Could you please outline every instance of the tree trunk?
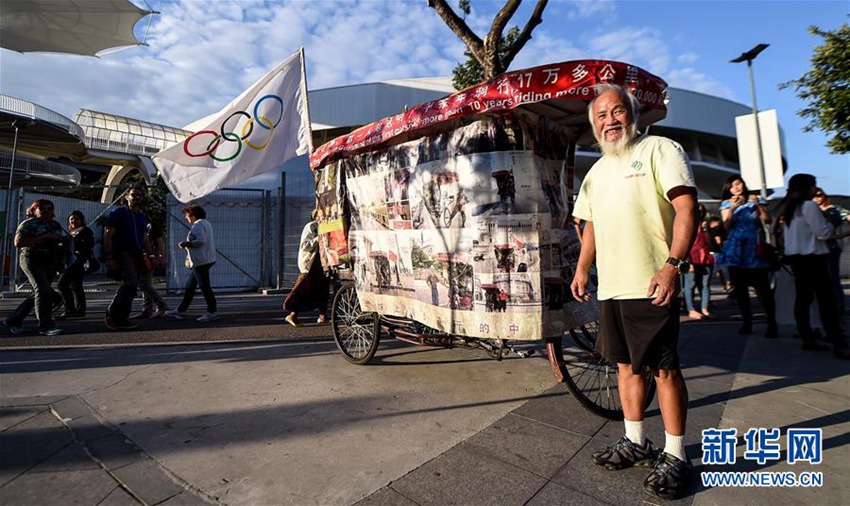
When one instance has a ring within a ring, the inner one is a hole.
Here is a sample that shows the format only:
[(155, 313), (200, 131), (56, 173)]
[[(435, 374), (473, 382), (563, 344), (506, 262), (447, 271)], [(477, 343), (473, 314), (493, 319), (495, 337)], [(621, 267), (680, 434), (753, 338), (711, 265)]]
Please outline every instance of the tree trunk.
[(531, 38), (532, 31), (542, 22), (542, 14), (549, 0), (538, 0), (533, 12), (517, 39), (507, 47), (501, 47), (504, 29), (521, 4), (523, 0), (506, 0), (505, 4), (496, 16), (487, 35), (483, 40), (470, 29), (463, 19), (458, 16), (445, 0), (427, 0), (428, 6), (433, 8), (450, 29), (463, 41), (483, 69), (485, 79), (490, 79), (506, 71), (517, 54)]

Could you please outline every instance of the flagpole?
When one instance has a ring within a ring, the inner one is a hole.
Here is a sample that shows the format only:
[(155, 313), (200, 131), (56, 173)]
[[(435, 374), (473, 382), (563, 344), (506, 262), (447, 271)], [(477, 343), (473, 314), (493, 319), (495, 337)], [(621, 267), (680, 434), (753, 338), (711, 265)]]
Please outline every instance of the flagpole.
[(306, 111), (308, 123), (308, 140), (309, 154), (312, 154), (313, 149), (312, 130), (312, 121), (310, 113), (308, 88), (307, 86), (306, 59), (303, 45), (299, 50), (301, 58), (301, 68), (302, 78), (301, 82), (302, 88), (302, 95), (305, 101)]

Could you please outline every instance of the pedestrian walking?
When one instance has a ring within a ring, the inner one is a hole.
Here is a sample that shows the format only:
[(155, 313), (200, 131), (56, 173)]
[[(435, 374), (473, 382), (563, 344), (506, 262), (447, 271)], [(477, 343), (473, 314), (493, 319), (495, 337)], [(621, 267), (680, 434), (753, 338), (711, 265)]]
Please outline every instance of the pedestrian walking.
[(149, 223), (148, 227), (148, 231), (151, 247), (151, 257), (152, 261), (148, 264), (149, 269), (144, 274), (149, 281), (145, 283), (140, 283), (139, 288), (142, 293), (142, 308), (141, 312), (135, 314), (130, 317), (131, 320), (138, 319), (156, 319), (164, 315), (168, 310), (167, 304), (153, 285), (153, 277), (154, 271), (158, 268), (163, 268), (167, 266), (167, 258), (165, 254), (164, 240), (163, 238), (164, 232), (161, 226), (157, 226), (153, 223)]
[[(838, 305), (838, 315), (843, 315), (845, 311), (845, 299), (841, 282), (840, 271), (840, 260), (843, 248), (840, 239), (828, 239), (826, 243), (829, 253), (829, 267), (832, 283), (836, 294)], [(829, 223), (838, 229), (850, 222), (850, 210), (838, 205), (835, 205), (830, 202), (829, 197), (821, 188), (816, 188), (814, 196), (812, 200), (818, 205)]]
[(754, 288), (767, 318), (766, 338), (776, 338), (778, 334), (774, 295), (770, 286), (769, 275), (769, 262), (759, 255), (759, 251), (766, 251), (765, 245), (767, 238), (765, 227), (773, 222), (763, 202), (757, 195), (751, 195), (743, 179), (736, 174), (728, 177), (722, 189), (723, 202), (719, 206), (724, 227), (728, 232), (721, 251), (719, 263), (727, 266), (730, 279), (738, 306), (742, 316), (742, 324), (738, 333), (745, 335), (752, 333), (753, 317), (749, 293), (749, 286)]
[(798, 333), (803, 340), (802, 349), (807, 352), (828, 349), (817, 342), (810, 323), (810, 307), (817, 295), (820, 318), (828, 339), (832, 342), (834, 357), (850, 361), (850, 353), (840, 325), (837, 302), (829, 270), (829, 249), (825, 241), (839, 237), (834, 227), (829, 223), (817, 204), (811, 200), (816, 192), (816, 178), (809, 174), (796, 174), (789, 179), (786, 195), (781, 204), (785, 258), (793, 271), (795, 292), (794, 315)]
[[(590, 103), (588, 113), (594, 135), (602, 151), (602, 156), (592, 167), (582, 183), (573, 214), (576, 218), (585, 222), (579, 259), (571, 285), (572, 297), (581, 302), (592, 299), (587, 290), (592, 263), (596, 262), (598, 275), (599, 327), (597, 349), (606, 360), (617, 364), (619, 393), (625, 420), (625, 435), (616, 442), (592, 455), (592, 462), (609, 470), (648, 465), (654, 466), (642, 485), (645, 493), (667, 499), (676, 499), (689, 487), (693, 471), (684, 447), (688, 397), (686, 385), (681, 373), (678, 353), (680, 276), (689, 269), (687, 258), (696, 230), (696, 188), (687, 155), (679, 144), (662, 137), (637, 134), (639, 102), (627, 89), (613, 84), (596, 85), (597, 96)], [(644, 409), (647, 394), (646, 367), (654, 374), (665, 432), (665, 447), (657, 454), (644, 429)]]
[(187, 258), (187, 265), (191, 270), (191, 274), (186, 283), (182, 300), (176, 309), (164, 312), (166, 316), (177, 319), (183, 319), (188, 308), (191, 304), (199, 287), (206, 303), (206, 312), (195, 320), (202, 323), (212, 322), (218, 319), (217, 308), (217, 302), (210, 281), (210, 271), (217, 259), (213, 228), (211, 224), (206, 218), (206, 211), (200, 206), (193, 203), (182, 210), (183, 215), (191, 226), (185, 241), (178, 242), (178, 247), (186, 250)]
[(26, 210), (27, 219), (19, 224), (14, 237), (14, 246), (20, 250), (19, 258), (21, 267), (32, 287), (32, 294), (23, 300), (15, 310), (4, 322), (4, 326), (13, 334), (24, 333), (23, 323), (34, 307), (38, 325), (39, 334), (47, 336), (54, 336), (62, 333), (62, 329), (55, 325), (52, 315), (55, 293), (51, 285), (65, 257), (68, 239), (60, 224), (54, 220), (55, 208), (53, 202), (47, 199), (36, 199)]
[[(700, 224), (697, 229), (696, 238), (689, 254), (690, 270), (684, 274), (683, 292), (686, 310), (690, 319), (697, 320), (710, 316), (709, 307), (711, 278), (714, 264), (714, 258), (710, 250), (711, 238), (704, 228), (706, 224), (704, 220), (706, 213), (705, 207), (699, 203), (698, 210), (699, 216), (698, 220)], [(699, 290), (701, 307), (698, 311), (694, 301), (694, 291)]]
[(300, 273), (295, 283), (283, 303), (283, 309), (291, 312), (286, 316), (285, 321), (294, 326), (299, 326), (298, 313), (315, 309), (319, 309), (318, 324), (326, 323), (327, 319), (326, 315), (329, 296), (330, 282), (323, 269), (318, 253), (318, 231), (317, 214), (314, 209), (311, 221), (306, 224), (301, 235), (298, 262)]
[(64, 305), (64, 312), (57, 317), (57, 319), (77, 318), (86, 316), (86, 299), (83, 287), (83, 280), (86, 274), (98, 269), (100, 265), (94, 257), (94, 235), (92, 231), (86, 224), (84, 215), (81, 211), (75, 210), (68, 215), (68, 232), (71, 242), (70, 248), (71, 256), (69, 263), (59, 278), (57, 286), (61, 294)]
[(133, 301), (140, 286), (147, 290), (151, 280), (151, 273), (154, 258), (149, 235), (148, 218), (144, 211), (145, 191), (140, 187), (133, 187), (126, 192), (125, 197), (126, 204), (111, 211), (107, 217), (103, 241), (103, 254), (106, 266), (112, 277), (122, 281), (105, 314), (105, 326), (111, 330), (123, 330), (137, 328), (129, 319)]

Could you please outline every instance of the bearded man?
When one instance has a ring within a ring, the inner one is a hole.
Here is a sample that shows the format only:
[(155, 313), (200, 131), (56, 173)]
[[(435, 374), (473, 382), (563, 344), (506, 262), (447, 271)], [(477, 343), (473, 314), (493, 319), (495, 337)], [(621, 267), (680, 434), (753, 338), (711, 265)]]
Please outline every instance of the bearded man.
[[(646, 493), (668, 499), (678, 498), (689, 485), (693, 470), (683, 449), (688, 397), (686, 386), (680, 370), (678, 352), (680, 275), (688, 270), (687, 257), (696, 233), (696, 188), (687, 156), (680, 145), (666, 138), (637, 134), (639, 102), (629, 91), (615, 84), (596, 85), (596, 96), (589, 106), (589, 119), (603, 156), (595, 163), (583, 181), (574, 209), (574, 218), (585, 221), (580, 256), (571, 288), (574, 299), (581, 301), (591, 300), (587, 288), (590, 266), (596, 261), (598, 273), (598, 294), (600, 318), (597, 349), (605, 359), (618, 365), (618, 386), (625, 419), (625, 437), (593, 455), (593, 462), (612, 471), (634, 466), (654, 466), (643, 484)], [(647, 391), (646, 369), (651, 370), (657, 385), (659, 403), (666, 435), (664, 450), (658, 454), (644, 432), (644, 410)]]

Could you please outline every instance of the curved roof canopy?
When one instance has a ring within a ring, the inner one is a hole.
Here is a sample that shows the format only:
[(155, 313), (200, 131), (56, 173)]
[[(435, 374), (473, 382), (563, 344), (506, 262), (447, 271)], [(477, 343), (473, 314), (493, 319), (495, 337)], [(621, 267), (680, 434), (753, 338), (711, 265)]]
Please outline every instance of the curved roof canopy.
[(84, 130), (87, 146), (91, 149), (98, 149), (140, 155), (151, 156), (179, 142), (185, 140), (192, 132), (185, 130), (122, 116), (85, 109), (79, 109), (76, 114), (75, 121)]
[(16, 141), (18, 153), (40, 158), (66, 157), (77, 158), (84, 156), (86, 152), (84, 132), (81, 127), (65, 116), (32, 102), (0, 94), (0, 150), (11, 151)]
[(133, 33), (134, 27), (139, 20), (155, 12), (141, 9), (127, 0), (3, 0), (0, 21), (0, 46), (18, 52), (52, 52), (94, 56), (107, 49), (123, 46), (140, 45), (145, 43), (137, 40)]
[(64, 164), (50, 162), (43, 159), (52, 158), (78, 158), (86, 155), (85, 137), (82, 129), (72, 121), (60, 114), (31, 102), (0, 94), (0, 182), (4, 186), (8, 185), (9, 169), (12, 165), (12, 152), (16, 153), (14, 159), (15, 174), (13, 185), (76, 184), (80, 183), (80, 174), (77, 169)]

